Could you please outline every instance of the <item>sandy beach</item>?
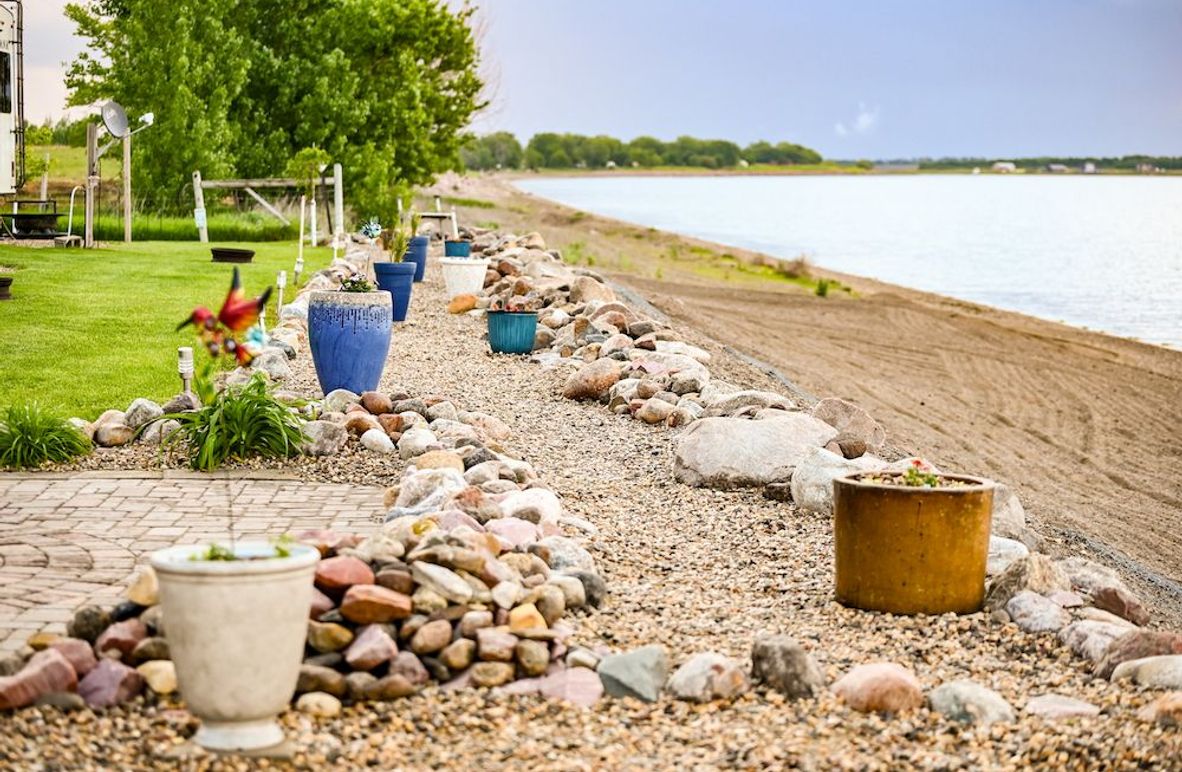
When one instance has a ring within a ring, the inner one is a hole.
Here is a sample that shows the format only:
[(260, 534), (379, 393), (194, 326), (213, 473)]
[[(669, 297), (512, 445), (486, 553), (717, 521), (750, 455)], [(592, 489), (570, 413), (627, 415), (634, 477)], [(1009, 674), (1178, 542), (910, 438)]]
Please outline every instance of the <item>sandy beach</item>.
[(815, 274), (835, 278), (853, 289), (820, 298), (800, 286), (734, 267), (738, 261), (758, 259), (753, 253), (639, 227), (574, 210), (519, 191), (504, 177), (452, 177), (435, 187), (442, 195), (485, 202), (484, 206), (457, 206), (463, 223), (493, 223), (508, 229), (541, 222), (552, 245), (588, 259), (592, 266), (634, 290), (679, 323), (769, 365), (801, 389), (818, 396), (838, 396), (860, 404), (883, 423), (896, 447), (929, 457), (946, 468), (988, 476), (1010, 484), (1019, 492), (1033, 527), (1046, 541), (1042, 549), (1080, 551), (1121, 568), (1168, 618), (1182, 621), (1182, 485), (1178, 406), (1182, 393), (1182, 352), (869, 280), (816, 269)]

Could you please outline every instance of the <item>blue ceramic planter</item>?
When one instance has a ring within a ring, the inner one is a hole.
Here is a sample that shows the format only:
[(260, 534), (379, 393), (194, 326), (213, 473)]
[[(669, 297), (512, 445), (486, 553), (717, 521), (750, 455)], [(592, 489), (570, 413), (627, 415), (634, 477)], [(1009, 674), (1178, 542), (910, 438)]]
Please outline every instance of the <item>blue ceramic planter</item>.
[(537, 321), (537, 312), (517, 313), (495, 311), (486, 313), (487, 318), (489, 343), (493, 353), (527, 354), (533, 351)]
[(471, 256), (471, 246), (470, 242), (464, 241), (457, 241), (447, 240), (444, 244), (446, 257), (457, 257), (466, 258)]
[(334, 291), (311, 292), (308, 313), (309, 342), (318, 379), (324, 394), (343, 388), (358, 394), (377, 389), (388, 353), (392, 328), (391, 295), (387, 292), (350, 293)]
[(376, 261), (373, 265), (378, 287), (382, 290), (390, 293), (392, 298), (392, 319), (397, 322), (405, 321), (408, 312), (414, 277), (417, 267), (415, 263), (403, 261), (398, 263), (383, 261)]
[(409, 248), (404, 258), (404, 261), (412, 261), (416, 266), (414, 277), (414, 282), (419, 282), (423, 281), (427, 262), (427, 255), (429, 242), (429, 238), (425, 236), (416, 236), (411, 238)]

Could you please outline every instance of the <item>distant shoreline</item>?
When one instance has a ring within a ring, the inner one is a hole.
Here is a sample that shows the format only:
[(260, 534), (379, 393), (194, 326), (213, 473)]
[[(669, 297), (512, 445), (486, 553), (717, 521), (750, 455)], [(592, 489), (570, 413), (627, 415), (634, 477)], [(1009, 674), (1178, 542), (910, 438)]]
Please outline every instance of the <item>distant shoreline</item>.
[[(830, 168), (796, 168), (787, 167), (774, 167), (713, 169), (693, 167), (668, 167), (592, 169), (565, 168), (561, 169), (507, 170), (492, 172), (468, 172), (468, 176), (482, 176), (510, 180), (543, 177), (631, 177), (670, 176), (703, 177), (740, 176), (868, 176), (963, 175), (973, 176), (971, 169), (898, 169), (892, 168), (872, 169), (834, 167)], [(1083, 177), (1088, 178), (1117, 176), (1154, 178), (1182, 176), (1182, 170), (1165, 170), (1153, 173), (1144, 173), (1133, 170), (1102, 169), (1094, 173), (1086, 173), (1078, 171), (1062, 172), (1029, 171), (1002, 172), (980, 169), (979, 176), (1014, 177)]]

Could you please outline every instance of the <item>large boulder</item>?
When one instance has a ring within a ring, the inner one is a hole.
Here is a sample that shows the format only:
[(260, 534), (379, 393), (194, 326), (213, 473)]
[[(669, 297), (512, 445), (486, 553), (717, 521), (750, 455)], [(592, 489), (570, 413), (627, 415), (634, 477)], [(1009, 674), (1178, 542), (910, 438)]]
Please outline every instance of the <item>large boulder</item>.
[(833, 510), (833, 481), (840, 477), (857, 472), (878, 470), (886, 467), (888, 463), (870, 454), (856, 459), (847, 459), (823, 448), (816, 447), (809, 449), (801, 462), (796, 466), (791, 479), (792, 498), (800, 509), (829, 515)]
[(761, 486), (790, 480), (795, 469), (812, 449), (822, 447), (836, 435), (836, 429), (806, 414), (785, 412), (783, 417), (759, 421), (719, 417), (702, 419), (691, 425), (680, 438), (675, 451), (674, 472), (678, 481), (695, 486), (725, 489), (748, 486)]
[(836, 428), (840, 435), (856, 438), (864, 443), (866, 449), (870, 451), (878, 451), (886, 442), (886, 431), (872, 416), (859, 406), (837, 398), (827, 398), (819, 401), (812, 409), (812, 415)]

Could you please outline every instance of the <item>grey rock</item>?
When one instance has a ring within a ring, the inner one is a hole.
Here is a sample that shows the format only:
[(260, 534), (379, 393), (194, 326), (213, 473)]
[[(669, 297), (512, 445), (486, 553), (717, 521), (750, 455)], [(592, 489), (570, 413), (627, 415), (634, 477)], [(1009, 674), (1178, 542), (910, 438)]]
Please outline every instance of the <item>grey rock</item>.
[(325, 420), (317, 420), (304, 424), (303, 429), (306, 439), (302, 449), (305, 454), (313, 456), (324, 456), (337, 454), (348, 442), (349, 434), (346, 428), (341, 424)]
[(813, 408), (810, 414), (836, 428), (838, 433), (849, 440), (860, 440), (866, 449), (874, 453), (882, 448), (886, 440), (886, 431), (872, 416), (858, 405), (836, 398), (821, 399)]
[(408, 460), (414, 458), (430, 450), (438, 441), (434, 433), (427, 429), (417, 427), (404, 431), (398, 443), (398, 449), (402, 460)]
[(1042, 595), (1028, 591), (1022, 591), (1008, 601), (1005, 608), (1011, 619), (1019, 628), (1028, 633), (1057, 632), (1072, 621), (1070, 614), (1058, 604)]
[(363, 447), (370, 451), (382, 454), (391, 454), (396, 453), (397, 449), (387, 433), (381, 429), (369, 429), (362, 434), (360, 442)]
[(650, 645), (626, 653), (609, 655), (601, 660), (597, 671), (608, 695), (615, 697), (632, 697), (648, 702), (656, 702), (668, 675), (669, 667), (668, 655), (664, 646)]
[(700, 487), (729, 488), (749, 486), (764, 486), (771, 483), (790, 481), (793, 472), (811, 449), (822, 447), (837, 434), (832, 427), (806, 414), (785, 412), (783, 417), (761, 421), (752, 421), (736, 418), (704, 418), (694, 423), (681, 436), (675, 449), (674, 474), (680, 482)]
[(72, 619), (67, 625), (67, 636), (82, 639), (92, 644), (113, 622), (109, 612), (101, 607), (92, 605), (80, 608), (74, 615)]
[(1010, 599), (1025, 589), (1045, 596), (1056, 591), (1071, 589), (1071, 583), (1064, 571), (1047, 556), (1039, 553), (1033, 553), (1014, 561), (998, 576), (992, 581), (986, 596), (985, 605), (990, 610), (1004, 608)]
[(1059, 639), (1077, 654), (1088, 659), (1094, 663), (1100, 663), (1112, 642), (1129, 631), (1129, 626), (1091, 620), (1080, 620), (1071, 623), (1059, 631)]
[(785, 635), (766, 635), (756, 639), (752, 649), (753, 677), (791, 699), (810, 697), (824, 687), (825, 681), (823, 673), (811, 655), (792, 637)]
[(1028, 555), (1030, 550), (1021, 542), (1013, 539), (992, 535), (989, 542), (986, 572), (987, 576), (998, 576), (1015, 561)]
[(796, 466), (791, 478), (791, 490), (792, 498), (802, 510), (832, 515), (833, 507), (833, 481), (839, 477), (858, 472), (884, 469), (888, 462), (871, 455), (863, 456), (856, 459), (847, 459), (820, 447), (808, 448), (801, 462)]
[(140, 436), (141, 441), (150, 444), (159, 444), (171, 438), (174, 433), (181, 428), (180, 422), (174, 419), (168, 419), (160, 420), (158, 419), (150, 423), (145, 427)]
[(277, 381), (291, 378), (293, 373), (288, 363), (288, 358), (285, 352), (279, 349), (267, 347), (263, 349), (251, 363), (253, 368), (266, 372), (270, 379)]
[(536, 543), (545, 551), (540, 553), (551, 569), (558, 571), (595, 571), (595, 561), (589, 552), (573, 539), (562, 536), (549, 536)]
[(677, 669), (668, 682), (667, 689), (677, 699), (703, 703), (716, 699), (730, 700), (745, 693), (751, 688), (746, 675), (735, 661), (715, 652), (707, 652), (696, 655)]
[(164, 412), (160, 405), (153, 401), (145, 398), (136, 398), (129, 406), (125, 414), (124, 423), (133, 429), (138, 429), (148, 423), (162, 416)]
[(605, 582), (599, 574), (592, 571), (580, 571), (568, 571), (566, 574), (579, 580), (583, 586), (587, 605), (597, 608), (601, 606), (607, 595), (607, 587)]
[(360, 403), (360, 396), (346, 389), (336, 389), (326, 395), (323, 401), (323, 409), (326, 411), (339, 412), (343, 413), (349, 405)]
[(1110, 681), (1115, 682), (1128, 679), (1139, 685), (1157, 689), (1182, 690), (1182, 655), (1160, 655), (1126, 661), (1117, 665), (1113, 671)]
[(993, 534), (1010, 539), (1021, 540), (1028, 537), (1028, 533), (1024, 509), (1016, 493), (1010, 488), (1003, 484), (997, 484), (993, 493), (993, 500), (991, 529)]
[(1080, 700), (1062, 695), (1050, 693), (1033, 697), (1027, 702), (1024, 711), (1029, 714), (1040, 717), (1049, 721), (1078, 717), (1090, 717), (1099, 715), (1101, 709), (1093, 704)]
[(1015, 718), (1012, 707), (1000, 694), (968, 679), (944, 684), (932, 690), (929, 696), (929, 702), (933, 710), (953, 720), (969, 724), (988, 725), (1001, 722), (1013, 722)]

